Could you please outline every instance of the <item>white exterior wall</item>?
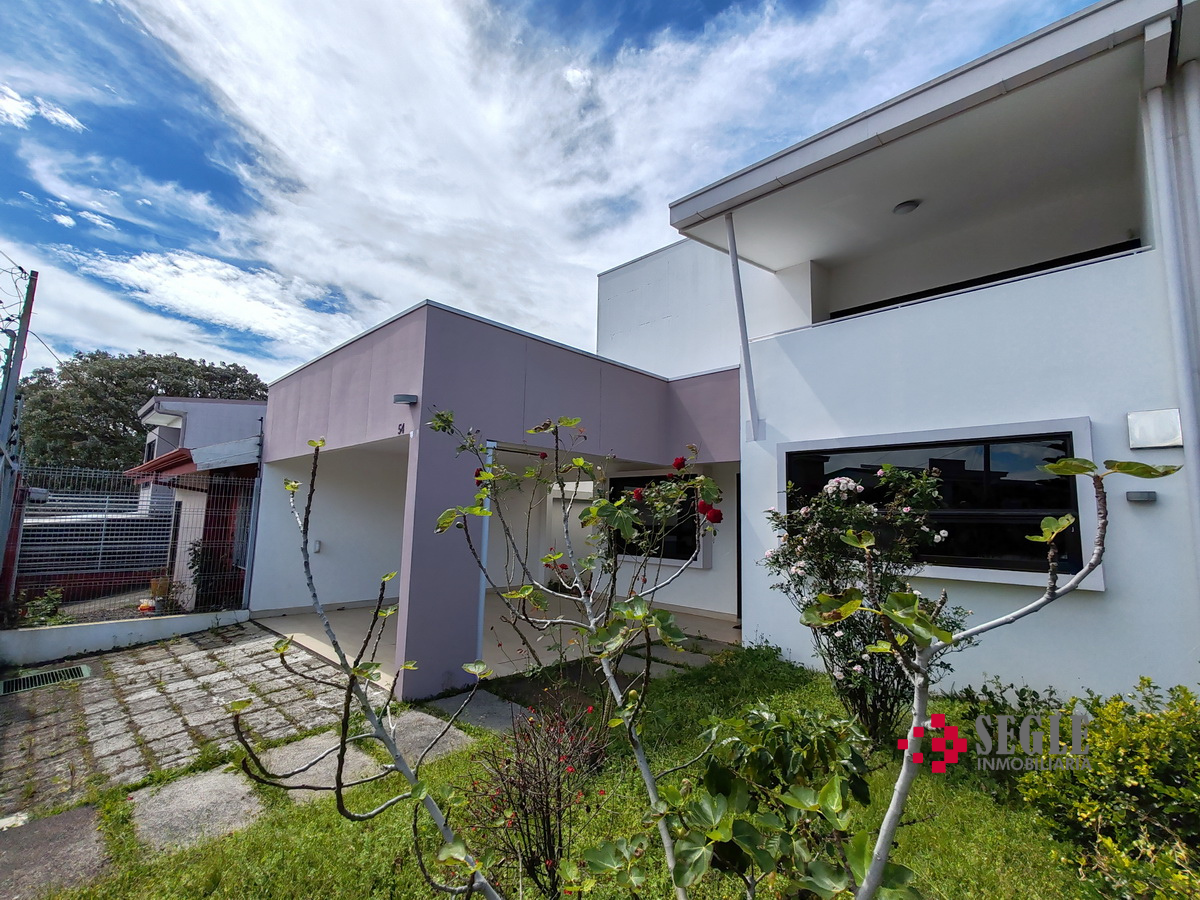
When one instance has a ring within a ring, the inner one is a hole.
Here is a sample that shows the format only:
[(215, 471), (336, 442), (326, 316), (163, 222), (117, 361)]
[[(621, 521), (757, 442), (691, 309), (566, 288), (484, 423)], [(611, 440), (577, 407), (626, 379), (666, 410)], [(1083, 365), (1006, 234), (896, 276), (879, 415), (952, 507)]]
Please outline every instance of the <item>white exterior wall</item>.
[[(765, 638), (800, 660), (811, 657), (811, 639), (784, 595), (769, 589), (769, 578), (756, 562), (775, 540), (760, 509), (784, 503), (780, 459), (784, 444), (969, 427), (1023, 423), (1089, 417), (1094, 459), (1136, 459), (1155, 464), (1181, 464), (1180, 449), (1129, 450), (1126, 426), (1127, 412), (1178, 406), (1174, 357), (1160, 252), (1145, 252), (861, 317), (834, 321), (751, 344), (766, 439), (742, 445), (744, 639)], [(1118, 476), (1110, 479), (1110, 531), (1101, 591), (1078, 591), (1034, 616), (985, 636), (979, 645), (952, 656), (955, 672), (943, 685), (978, 682), (985, 674), (1073, 691), (1085, 686), (1105, 692), (1127, 690), (1144, 673), (1167, 685), (1200, 680), (1200, 602), (1188, 505), (1197, 493), (1196, 473), (1186, 471), (1153, 483)], [(974, 623), (1017, 608), (1039, 595), (1038, 587), (937, 578), (913, 582), (927, 596), (946, 586), (952, 603), (974, 611)], [(1126, 502), (1125, 490), (1157, 490), (1157, 504)], [(1080, 482), (1080, 509), (1087, 503), (1088, 484)]]
[[(404, 487), (407, 473), (407, 436), (354, 448), (321, 453), (310, 531), (310, 543), (320, 541), (321, 551), (311, 555), (314, 580), (323, 603), (330, 607), (349, 602), (375, 600), (382, 575), (399, 569), (403, 532)], [(283, 485), (285, 478), (302, 482), (296, 505), (302, 509), (311, 463), (310, 458), (296, 458), (264, 464), (250, 603), (251, 612), (309, 607), (310, 599), (305, 583), (299, 546), (300, 538)], [(396, 598), (399, 578), (388, 583), (387, 597)]]
[(185, 587), (182, 597), (184, 608), (189, 611), (195, 606), (195, 592), (193, 586), (193, 574), (189, 567), (190, 549), (192, 543), (203, 538), (204, 522), (208, 494), (202, 492), (176, 488), (175, 499), (180, 503), (179, 514), (179, 529), (175, 564), (172, 577), (174, 581), (182, 583)]
[[(665, 247), (599, 276), (597, 354), (671, 379), (737, 365), (740, 361), (737, 314), (733, 302), (732, 274), (728, 255), (690, 240)], [(754, 292), (757, 300), (753, 310), (747, 310), (750, 335), (768, 334), (809, 321), (806, 303), (789, 295), (785, 281), (754, 265), (742, 264), (743, 289)]]

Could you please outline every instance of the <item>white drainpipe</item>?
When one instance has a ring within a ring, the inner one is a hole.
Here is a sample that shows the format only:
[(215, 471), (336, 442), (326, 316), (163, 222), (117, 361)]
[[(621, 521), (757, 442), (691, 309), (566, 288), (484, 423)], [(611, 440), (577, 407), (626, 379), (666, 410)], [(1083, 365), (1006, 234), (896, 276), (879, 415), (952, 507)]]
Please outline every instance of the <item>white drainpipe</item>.
[(742, 374), (746, 389), (749, 419), (745, 431), (747, 440), (756, 442), (762, 439), (760, 432), (760, 424), (750, 351), (743, 293), (733, 216), (731, 212), (725, 214), (727, 233), (735, 299), (740, 331), (741, 357)]
[[(1183, 278), (1185, 261), (1180, 229), (1180, 210), (1172, 175), (1172, 156), (1167, 119), (1166, 101), (1161, 86), (1149, 91), (1145, 96), (1158, 219), (1157, 243), (1162, 253), (1177, 372), (1186, 477), (1193, 487), (1188, 502), (1194, 544), (1200, 542), (1200, 423), (1197, 414), (1197, 374), (1186, 290)], [(1200, 555), (1193, 555), (1193, 562), (1200, 578)]]

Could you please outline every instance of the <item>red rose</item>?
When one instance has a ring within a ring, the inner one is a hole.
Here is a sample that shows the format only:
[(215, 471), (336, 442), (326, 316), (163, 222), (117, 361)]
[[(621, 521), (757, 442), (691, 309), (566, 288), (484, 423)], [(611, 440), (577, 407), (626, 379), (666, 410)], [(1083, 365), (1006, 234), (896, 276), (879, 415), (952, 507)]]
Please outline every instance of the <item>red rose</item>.
[(548, 454), (544, 451), (539, 453), (539, 458), (543, 460), (547, 458)]
[(723, 514), (721, 510), (714, 508), (710, 508), (705, 514), (707, 521), (713, 524), (717, 524), (721, 522), (723, 518)]
[(636, 502), (641, 502), (643, 499), (643, 495), (644, 493), (642, 488), (635, 488), (633, 491), (633, 500)]
[(476, 485), (479, 486), (482, 484), (482, 479), (479, 478), (483, 468), (476, 468), (474, 472), (474, 476)]
[(676, 457), (673, 462), (672, 465), (676, 470), (680, 470), (686, 466), (687, 460), (683, 457)]
[(697, 510), (700, 515), (705, 515), (714, 507), (702, 500), (697, 501)]

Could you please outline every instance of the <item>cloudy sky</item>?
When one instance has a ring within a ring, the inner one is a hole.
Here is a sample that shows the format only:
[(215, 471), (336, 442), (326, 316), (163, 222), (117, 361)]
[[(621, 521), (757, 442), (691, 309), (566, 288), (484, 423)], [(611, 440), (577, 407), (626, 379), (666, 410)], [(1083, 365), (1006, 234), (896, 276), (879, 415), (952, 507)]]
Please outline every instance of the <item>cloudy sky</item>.
[[(1038, 0), (826, 0), (729, 3), (724, 0), (132, 0), (4, 0), (0, 20), (7, 35), (0, 56), (0, 250), (41, 277), (27, 369), (79, 349), (164, 352), (244, 363), (269, 379), (426, 297), (587, 349), (594, 347), (595, 273), (678, 239), (668, 224), (668, 202), (1086, 5)], [(10, 312), (12, 286), (0, 284)]]

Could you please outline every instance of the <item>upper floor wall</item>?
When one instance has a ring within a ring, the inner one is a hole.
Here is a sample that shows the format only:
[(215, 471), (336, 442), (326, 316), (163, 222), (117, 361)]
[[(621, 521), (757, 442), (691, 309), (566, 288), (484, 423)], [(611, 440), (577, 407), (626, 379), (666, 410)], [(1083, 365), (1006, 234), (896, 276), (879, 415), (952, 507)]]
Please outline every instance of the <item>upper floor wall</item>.
[(150, 427), (147, 437), (144, 461), (148, 461), (179, 449), (192, 449), (249, 438), (260, 434), (262, 421), (267, 407), (266, 401), (171, 397), (159, 396), (150, 399), (139, 411), (139, 417), (143, 424)]

